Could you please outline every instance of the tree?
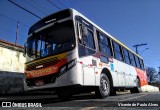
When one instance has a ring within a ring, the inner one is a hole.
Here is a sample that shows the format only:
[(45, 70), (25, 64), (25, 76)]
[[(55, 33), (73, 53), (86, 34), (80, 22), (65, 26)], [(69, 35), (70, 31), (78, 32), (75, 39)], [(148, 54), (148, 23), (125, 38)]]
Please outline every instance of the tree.
[(147, 67), (146, 72), (147, 72), (148, 80), (150, 83), (154, 82), (158, 79), (158, 75), (156, 70), (154, 69), (156, 68), (151, 67)]

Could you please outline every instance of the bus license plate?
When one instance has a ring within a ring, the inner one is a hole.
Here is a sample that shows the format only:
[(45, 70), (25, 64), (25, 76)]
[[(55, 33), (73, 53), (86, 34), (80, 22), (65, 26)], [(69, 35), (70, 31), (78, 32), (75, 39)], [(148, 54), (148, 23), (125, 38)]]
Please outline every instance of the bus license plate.
[(35, 84), (36, 86), (40, 86), (44, 85), (44, 81), (42, 80), (36, 80)]

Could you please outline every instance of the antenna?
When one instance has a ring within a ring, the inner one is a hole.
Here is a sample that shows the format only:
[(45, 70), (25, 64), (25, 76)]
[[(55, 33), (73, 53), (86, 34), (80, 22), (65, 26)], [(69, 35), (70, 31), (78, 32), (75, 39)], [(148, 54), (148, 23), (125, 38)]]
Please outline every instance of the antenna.
[(15, 46), (17, 44), (18, 36), (19, 23), (19, 22), (18, 20), (16, 31), (16, 35)]

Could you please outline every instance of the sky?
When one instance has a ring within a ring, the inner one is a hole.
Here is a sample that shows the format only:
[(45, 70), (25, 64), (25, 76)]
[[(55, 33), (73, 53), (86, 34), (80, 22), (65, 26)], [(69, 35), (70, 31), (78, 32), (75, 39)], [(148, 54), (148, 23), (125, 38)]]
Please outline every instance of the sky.
[[(28, 10), (41, 17), (42, 18), (50, 14), (58, 11), (62, 9), (73, 8), (77, 10), (83, 14), (103, 29), (117, 39), (123, 43), (132, 50), (135, 51), (133, 45), (137, 44), (146, 43), (148, 44), (145, 46), (138, 47), (139, 55), (143, 57), (146, 67), (154, 67), (158, 72), (158, 68), (160, 65), (160, 0), (13, 0), (14, 2)], [(26, 40), (29, 27), (40, 19), (36, 17), (16, 6), (7, 0), (0, 0), (0, 39), (2, 39), (10, 42), (15, 43), (16, 35), (16, 29), (18, 21), (19, 21), (18, 39), (17, 43), (23, 46)], [(48, 2), (51, 1), (52, 3)]]

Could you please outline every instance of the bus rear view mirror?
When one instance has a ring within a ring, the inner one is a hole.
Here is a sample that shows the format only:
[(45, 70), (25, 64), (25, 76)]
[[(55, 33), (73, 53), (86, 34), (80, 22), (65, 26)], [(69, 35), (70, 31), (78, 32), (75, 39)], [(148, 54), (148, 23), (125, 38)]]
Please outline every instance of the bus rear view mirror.
[(81, 27), (79, 23), (77, 23), (78, 36), (78, 37), (81, 42), (82, 38), (81, 31)]

